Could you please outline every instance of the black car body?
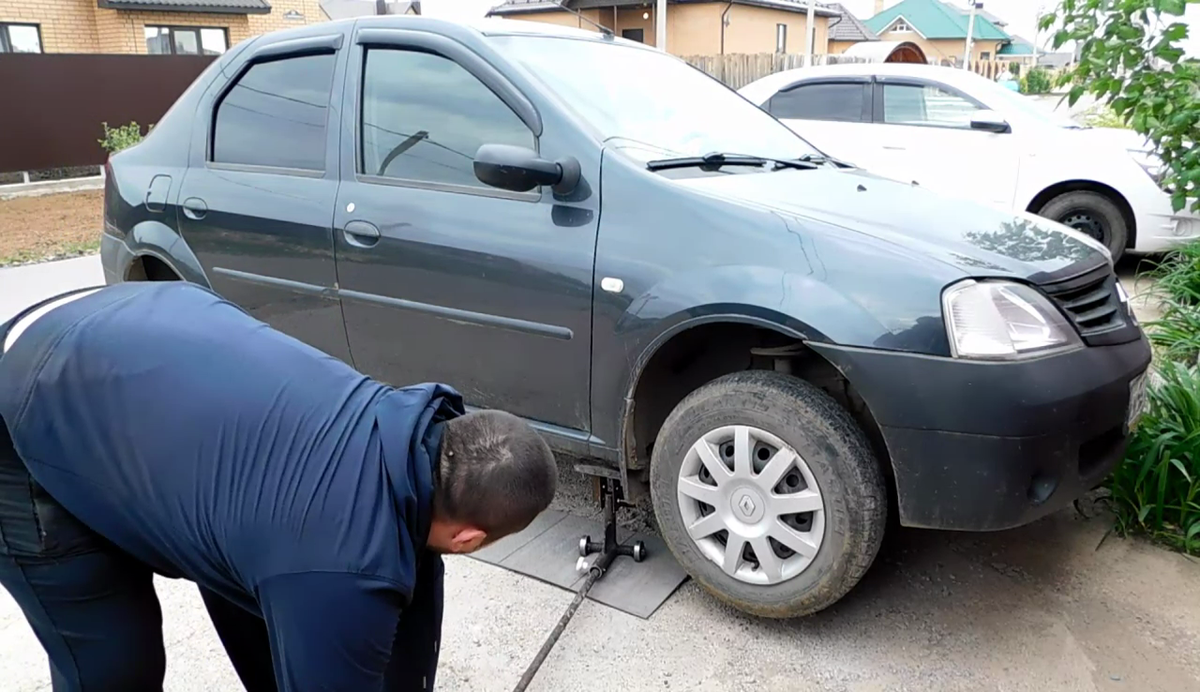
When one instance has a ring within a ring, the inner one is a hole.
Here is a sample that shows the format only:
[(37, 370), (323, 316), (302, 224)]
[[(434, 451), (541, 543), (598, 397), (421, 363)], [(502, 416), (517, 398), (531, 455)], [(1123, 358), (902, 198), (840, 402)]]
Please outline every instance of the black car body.
[[(267, 35), (237, 45), (203, 74), (140, 144), (113, 157), (108, 165), (102, 257), (107, 281), (186, 279), (210, 287), (275, 327), (397, 385), (432, 379), (456, 386), (473, 407), (503, 408), (530, 421), (583, 470), (635, 485), (650, 477), (689, 396), (732, 372), (765, 371), (822, 391), (851, 417), (887, 497), (870, 502), (870, 523), (891, 501), (903, 524), (946, 529), (992, 530), (1023, 524), (1062, 507), (1101, 480), (1123, 454), (1151, 350), (1120, 291), (1106, 250), (1063, 227), (1032, 216), (1019, 217), (872, 176), (824, 158), (780, 123), (681, 61), (610, 36), (525, 22), (497, 22), (475, 27), (416, 17), (385, 17), (321, 24)], [(663, 532), (686, 568), (717, 594), (751, 611), (769, 615), (807, 613), (845, 593), (812, 583), (773, 602), (772, 591), (755, 591), (748, 576), (763, 561), (736, 554), (729, 583), (704, 572), (665, 526)], [(822, 426), (798, 421), (778, 439), (818, 457), (834, 448), (804, 437)], [(961, 336), (981, 328), (983, 343), (962, 337), (948, 325), (948, 300), (971, 281), (984, 285), (979, 294), (963, 292)], [(976, 356), (960, 351), (1009, 338), (1014, 353)], [(851, 586), (877, 548), (873, 528), (860, 549), (871, 554), (843, 576)], [(661, 523), (673, 499), (667, 484), (655, 497)], [(855, 533), (830, 513), (829, 531)], [(727, 532), (708, 548), (732, 550)], [(837, 510), (833, 484), (821, 511)], [(681, 162), (680, 155), (729, 154)], [(738, 163), (732, 154), (771, 158)]]

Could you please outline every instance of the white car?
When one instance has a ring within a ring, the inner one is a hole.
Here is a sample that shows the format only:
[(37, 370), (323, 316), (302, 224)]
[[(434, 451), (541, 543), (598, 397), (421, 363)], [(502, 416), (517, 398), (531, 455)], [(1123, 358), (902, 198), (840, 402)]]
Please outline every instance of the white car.
[(1173, 212), (1169, 195), (1159, 187), (1159, 163), (1142, 136), (1130, 130), (1086, 127), (992, 81), (965, 70), (917, 64), (869, 63), (803, 68), (776, 73), (743, 87), (738, 92), (776, 117), (827, 154), (877, 174), (934, 190), (1019, 212), (1029, 212), (1071, 226), (1103, 242), (1116, 259), (1126, 251), (1138, 253), (1161, 252), (1200, 235), (1200, 215)]

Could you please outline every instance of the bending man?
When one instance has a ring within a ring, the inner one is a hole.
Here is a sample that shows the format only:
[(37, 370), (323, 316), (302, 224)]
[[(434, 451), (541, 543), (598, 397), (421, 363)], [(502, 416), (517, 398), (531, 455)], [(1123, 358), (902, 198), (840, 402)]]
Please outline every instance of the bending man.
[(556, 468), (548, 446), (526, 423), (509, 414), (487, 411), (464, 415), (460, 396), (447, 386), (432, 384), (397, 389), (369, 379), (343, 363), (269, 327), (204, 288), (184, 283), (129, 283), (62, 296), (30, 309), (0, 328), (0, 582), (17, 601), (49, 656), (54, 690), (161, 691), (166, 661), (152, 573), (195, 581), (238, 674), (248, 690), (432, 690), (441, 624), (443, 553), (467, 553), (526, 526), (549, 505), (555, 491)]

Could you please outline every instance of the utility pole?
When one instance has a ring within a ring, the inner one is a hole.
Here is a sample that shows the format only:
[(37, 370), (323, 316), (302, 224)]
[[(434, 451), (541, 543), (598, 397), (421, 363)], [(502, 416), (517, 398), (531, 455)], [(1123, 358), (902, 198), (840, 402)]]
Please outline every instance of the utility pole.
[(808, 0), (806, 24), (806, 50), (807, 56), (805, 65), (810, 68), (814, 63), (815, 47), (815, 0)]
[(977, 9), (982, 9), (984, 3), (974, 0), (969, 0), (970, 4), (970, 10), (964, 56), (963, 63), (963, 69), (968, 70), (970, 69), (971, 58), (973, 45), (973, 31)]
[(657, 49), (666, 52), (667, 48), (667, 0), (657, 0), (655, 11), (655, 45)]

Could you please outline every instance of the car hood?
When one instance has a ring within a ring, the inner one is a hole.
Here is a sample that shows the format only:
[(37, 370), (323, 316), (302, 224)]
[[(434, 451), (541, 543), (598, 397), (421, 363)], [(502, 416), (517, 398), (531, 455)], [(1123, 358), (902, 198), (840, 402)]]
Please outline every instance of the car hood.
[(778, 213), (819, 221), (919, 252), (974, 276), (1003, 276), (1034, 280), (1074, 265), (1092, 266), (1111, 261), (1101, 245), (1066, 226), (1029, 214), (1016, 215), (970, 201), (941, 196), (924, 189), (876, 176), (860, 169), (846, 170), (824, 168), (815, 170), (783, 170), (771, 173), (736, 174), (677, 179), (678, 184), (731, 202), (765, 208)]

